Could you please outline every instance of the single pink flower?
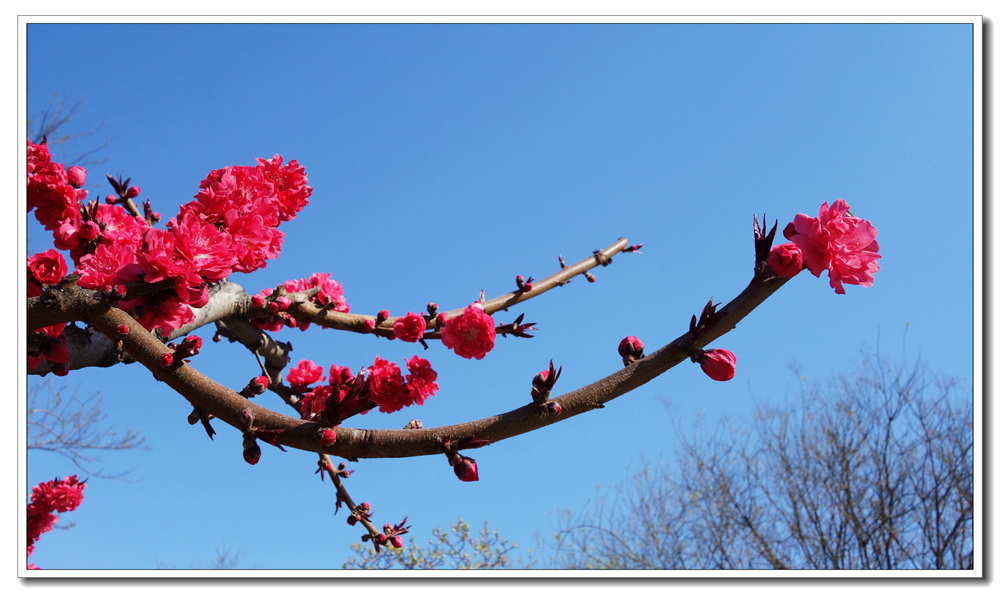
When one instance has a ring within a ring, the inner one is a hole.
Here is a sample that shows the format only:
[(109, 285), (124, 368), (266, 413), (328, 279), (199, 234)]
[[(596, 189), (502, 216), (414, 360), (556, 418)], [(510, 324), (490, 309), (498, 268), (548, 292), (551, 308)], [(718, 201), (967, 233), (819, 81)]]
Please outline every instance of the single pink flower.
[(33, 255), (27, 259), (28, 277), (36, 280), (43, 285), (52, 285), (57, 284), (64, 278), (68, 271), (66, 263), (61, 253), (54, 249), (50, 249)]
[(299, 361), (296, 366), (288, 372), (287, 379), (292, 388), (303, 388), (313, 383), (321, 381), (323, 377), (323, 368), (310, 360), (305, 359)]
[(730, 351), (722, 349), (712, 349), (703, 352), (700, 362), (703, 371), (712, 379), (718, 381), (727, 381), (735, 377), (736, 358), (734, 354)]
[(831, 286), (839, 294), (845, 294), (843, 283), (869, 286), (873, 285), (873, 274), (879, 270), (879, 246), (876, 240), (877, 229), (868, 221), (849, 214), (849, 206), (842, 198), (829, 206), (824, 201), (817, 217), (813, 218), (800, 213), (796, 215), (791, 229), (786, 229), (786, 235), (801, 249), (806, 268), (818, 277), (824, 269), (828, 271)]
[(798, 274), (802, 269), (804, 264), (802, 250), (794, 243), (786, 243), (775, 247), (770, 251), (767, 262), (772, 269), (781, 276), (786, 277), (792, 277)]
[(485, 312), (481, 304), (477, 302), (469, 305), (460, 316), (446, 319), (442, 313), (437, 318), (445, 323), (442, 332), (442, 343), (448, 348), (454, 350), (456, 354), (465, 358), (483, 359), (492, 349), (495, 341), (495, 323), (492, 317)]
[(403, 341), (410, 342), (416, 342), (422, 338), (426, 328), (426, 322), (422, 315), (408, 312), (406, 316), (397, 319), (393, 326), (393, 332), (396, 337)]
[(409, 374), (406, 380), (406, 384), (409, 389), (408, 395), (410, 400), (406, 405), (414, 403), (421, 405), (430, 397), (435, 395), (438, 389), (437, 378), (437, 372), (432, 369), (430, 362), (417, 356), (414, 356), (406, 361)]
[(378, 405), (381, 412), (390, 413), (398, 410), (405, 406), (411, 400), (399, 367), (395, 363), (376, 357), (374, 362), (368, 369), (368, 383), (371, 400)]
[(80, 188), (85, 184), (86, 178), (86, 171), (83, 167), (77, 166), (72, 166), (67, 169), (67, 174), (68, 182), (75, 188)]

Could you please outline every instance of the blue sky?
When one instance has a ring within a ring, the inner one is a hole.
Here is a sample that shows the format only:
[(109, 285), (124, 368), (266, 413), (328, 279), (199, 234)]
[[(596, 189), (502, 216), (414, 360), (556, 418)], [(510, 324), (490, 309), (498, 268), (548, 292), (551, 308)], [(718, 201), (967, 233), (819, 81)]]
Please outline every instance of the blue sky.
[[(407, 518), (418, 541), (461, 517), (477, 528), (485, 521), (525, 549), (553, 531), (558, 509), (580, 509), (596, 490), (626, 479), (646, 459), (670, 458), (674, 424), (748, 423), (756, 404), (779, 401), (797, 389), (791, 363), (812, 381), (856, 369), (864, 346), (894, 358), (919, 354), (936, 371), (973, 386), (973, 26), (969, 24), (297, 25), (101, 25), (31, 24), (27, 36), (27, 113), (38, 114), (56, 94), (70, 103), (87, 98), (74, 130), (102, 126), (93, 140), (79, 140), (62, 159), (109, 139), (87, 181), (92, 197), (108, 195), (104, 173), (129, 176), (166, 220), (193, 197), (208, 171), (278, 154), (304, 164), (314, 195), (300, 217), (288, 223), (281, 257), (257, 273), (231, 277), (250, 292), (322, 271), (341, 281), (354, 313), (421, 311), (429, 300), (451, 309), (514, 289), (515, 275), (543, 277), (558, 269), (558, 254), (573, 263), (621, 237), (646, 244), (641, 255), (621, 255), (590, 284), (581, 279), (496, 318), (508, 322), (521, 313), (540, 328), (534, 340), (502, 340), (483, 361), (461, 359), (435, 342), (429, 348), (325, 330), (282, 330), (276, 337), (294, 343), (293, 359), (360, 367), (380, 356), (397, 362), (419, 353), (439, 371), (440, 393), (420, 408), (353, 418), (346, 424), (361, 428), (398, 428), (414, 417), (433, 427), (504, 412), (528, 403), (531, 377), (553, 360), (564, 368), (557, 393), (585, 385), (620, 368), (616, 345), (625, 335), (639, 335), (651, 352), (680, 335), (709, 298), (726, 303), (743, 289), (753, 273), (752, 217), (765, 215), (783, 226), (799, 212), (815, 215), (821, 203), (842, 198), (878, 228), (882, 267), (872, 288), (849, 286), (843, 296), (806, 272), (793, 280), (718, 343), (739, 357), (735, 380), (718, 384), (687, 363), (600, 410), (476, 451), (481, 480), (470, 484), (457, 481), (443, 457), (360, 461), (346, 484), (354, 499), (372, 503), (376, 525)], [(82, 507), (60, 520), (76, 526), (43, 535), (31, 560), (42, 568), (189, 568), (210, 563), (219, 547), (242, 552), (242, 568), (337, 569), (363, 531), (333, 513), (334, 489), (314, 476), (314, 454), (266, 448), (257, 467), (242, 462), (239, 432), (220, 424), (214, 442), (185, 421), (191, 405), (134, 366), (74, 371), (65, 380), (82, 394), (102, 393), (110, 426), (141, 431), (150, 450), (104, 456), (106, 471), (130, 470), (129, 481), (90, 479)], [(257, 361), (240, 346), (210, 343), (211, 328), (201, 329), (206, 346), (193, 365), (237, 390), (255, 373)], [(26, 484), (79, 472), (61, 456), (29, 453)], [(28, 254), (47, 249), (49, 239), (31, 219)], [(258, 402), (281, 409), (274, 395)]]

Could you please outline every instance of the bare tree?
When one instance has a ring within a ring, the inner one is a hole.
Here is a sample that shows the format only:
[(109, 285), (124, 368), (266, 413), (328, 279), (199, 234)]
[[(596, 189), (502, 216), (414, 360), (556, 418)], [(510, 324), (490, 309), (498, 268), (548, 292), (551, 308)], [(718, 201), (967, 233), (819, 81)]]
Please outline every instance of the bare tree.
[[(78, 117), (86, 101), (86, 96), (80, 98), (71, 106), (67, 108), (65, 100), (54, 94), (48, 105), (39, 115), (29, 118), (27, 122), (28, 135), (36, 144), (46, 140), (48, 145), (52, 147), (59, 146), (66, 152), (68, 143), (76, 139), (92, 137), (103, 127), (103, 123), (91, 128), (83, 130), (72, 130), (71, 122), (74, 118)], [(106, 139), (98, 146), (93, 146), (73, 157), (67, 156), (66, 166), (76, 165), (86, 167), (106, 162), (107, 158), (101, 159), (95, 158), (96, 154), (105, 149), (111, 141)]]
[(100, 452), (142, 449), (144, 438), (131, 429), (121, 434), (106, 424), (106, 416), (102, 407), (103, 396), (96, 394), (81, 398), (76, 387), (71, 389), (64, 383), (53, 384), (50, 378), (34, 385), (28, 390), (27, 405), (27, 449), (55, 452), (68, 458), (80, 469), (91, 476), (109, 478), (119, 478), (125, 476), (127, 472), (107, 474), (101, 464)]
[(344, 569), (493, 569), (514, 568), (511, 554), (517, 547), (516, 543), (507, 542), (496, 530), (491, 531), (486, 521), (476, 537), (467, 522), (460, 519), (451, 525), (450, 533), (438, 527), (434, 529), (426, 547), (420, 547), (412, 537), (409, 545), (404, 548), (390, 548), (387, 552), (379, 553), (369, 547), (353, 544), (352, 549), (355, 556), (342, 563)]
[(868, 356), (859, 372), (824, 385), (801, 386), (798, 397), (782, 406), (759, 407), (752, 427), (739, 431), (723, 424), (712, 436), (678, 434), (683, 446), (675, 466), (647, 464), (631, 481), (615, 490), (612, 497), (600, 496), (582, 513), (562, 512), (556, 543), (556, 564), (567, 568), (668, 569), (973, 569), (973, 421), (971, 397), (951, 380), (933, 376), (922, 363), (898, 365)]

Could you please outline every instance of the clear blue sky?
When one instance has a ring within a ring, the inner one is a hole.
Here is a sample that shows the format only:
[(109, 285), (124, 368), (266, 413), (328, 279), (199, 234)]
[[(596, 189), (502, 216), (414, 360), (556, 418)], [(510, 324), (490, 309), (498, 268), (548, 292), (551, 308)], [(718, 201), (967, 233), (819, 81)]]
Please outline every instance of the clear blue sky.
[[(70, 148), (71, 153), (110, 140), (87, 180), (92, 197), (108, 195), (105, 172), (130, 177), (166, 220), (193, 197), (208, 171), (278, 154), (303, 163), (314, 191), (305, 212), (287, 224), (282, 256), (261, 272), (231, 277), (251, 292), (320, 271), (340, 280), (353, 312), (419, 312), (429, 300), (451, 309), (513, 289), (515, 275), (542, 277), (558, 269), (557, 255), (574, 262), (622, 237), (645, 244), (642, 255), (621, 255), (590, 284), (581, 279), (496, 318), (504, 323), (522, 312), (540, 328), (534, 340), (501, 340), (483, 361), (461, 359), (435, 342), (429, 348), (325, 330), (284, 330), (275, 337), (294, 342), (293, 358), (360, 368), (379, 356), (401, 363), (406, 356), (425, 355), (439, 373), (440, 393), (420, 408), (350, 419), (348, 426), (397, 429), (414, 417), (433, 427), (507, 411), (529, 402), (530, 379), (552, 359), (563, 368), (558, 393), (587, 384), (621, 367), (615, 346), (628, 334), (638, 335), (652, 351), (677, 337), (710, 297), (727, 303), (752, 277), (752, 216), (765, 214), (783, 226), (799, 212), (815, 215), (821, 203), (842, 198), (879, 229), (882, 268), (871, 288), (852, 286), (837, 296), (824, 277), (801, 274), (715, 345), (737, 353), (736, 379), (718, 384), (687, 363), (602, 409), (475, 452), (482, 480), (467, 484), (456, 480), (444, 457), (360, 461), (346, 484), (355, 500), (371, 501), (376, 525), (408, 517), (418, 541), (461, 517), (477, 528), (486, 520), (506, 538), (533, 549), (535, 534), (551, 535), (559, 508), (579, 510), (600, 485), (616, 485), (647, 460), (673, 454), (673, 424), (747, 424), (757, 403), (778, 401), (796, 389), (793, 362), (813, 381), (857, 368), (864, 345), (893, 357), (918, 353), (937, 371), (973, 383), (973, 25), (33, 25), (28, 26), (28, 115), (39, 114), (56, 93), (69, 103), (87, 96), (73, 129), (103, 128)], [(150, 450), (104, 456), (107, 472), (131, 469), (130, 481), (90, 479), (82, 507), (60, 520), (75, 527), (44, 534), (31, 561), (44, 568), (192, 568), (211, 562), (218, 547), (242, 552), (242, 568), (338, 568), (363, 532), (333, 513), (334, 489), (314, 476), (315, 455), (266, 447), (257, 467), (242, 462), (239, 431), (218, 423), (215, 441), (185, 421), (191, 405), (134, 366), (73, 372), (65, 380), (82, 394), (103, 393), (110, 426), (141, 431)], [(201, 329), (206, 346), (192, 364), (225, 384), (239, 389), (255, 372), (257, 361), (240, 346), (210, 343), (211, 328)], [(30, 453), (27, 485), (79, 471), (59, 455)], [(31, 219), (28, 254), (47, 249), (49, 239)], [(282, 406), (273, 394), (260, 402)]]

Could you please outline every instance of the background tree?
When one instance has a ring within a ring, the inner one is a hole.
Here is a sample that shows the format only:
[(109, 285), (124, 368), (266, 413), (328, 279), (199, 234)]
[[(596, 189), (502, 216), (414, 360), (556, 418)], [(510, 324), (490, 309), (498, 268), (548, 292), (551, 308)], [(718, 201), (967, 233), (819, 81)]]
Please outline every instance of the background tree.
[(80, 397), (76, 388), (62, 383), (54, 384), (50, 378), (29, 387), (27, 401), (27, 449), (55, 452), (68, 458), (82, 471), (91, 476), (100, 477), (123, 477), (127, 472), (105, 472), (99, 452), (118, 451), (142, 448), (144, 440), (137, 431), (129, 430), (121, 433), (106, 422), (107, 416), (102, 407), (103, 396), (97, 393), (87, 397)]
[(379, 553), (369, 547), (358, 544), (351, 545), (354, 556), (343, 563), (342, 568), (349, 569), (482, 569), (529, 568), (523, 562), (514, 567), (511, 555), (518, 547), (516, 543), (508, 542), (495, 530), (490, 530), (487, 521), (476, 535), (467, 523), (460, 519), (451, 525), (450, 532), (436, 526), (425, 547), (421, 547), (412, 536), (408, 545), (398, 548), (390, 548), (388, 552)]
[(973, 421), (971, 397), (952, 380), (935, 376), (921, 363), (899, 365), (867, 355), (859, 372), (841, 375), (825, 385), (808, 384), (802, 376), (798, 397), (781, 406), (761, 406), (750, 429), (734, 429), (723, 424), (711, 435), (688, 436), (676, 430), (682, 446), (676, 464), (646, 465), (631, 481), (594, 500), (592, 507), (579, 513), (563, 512), (555, 550), (556, 564), (566, 568), (669, 569), (973, 569)]

